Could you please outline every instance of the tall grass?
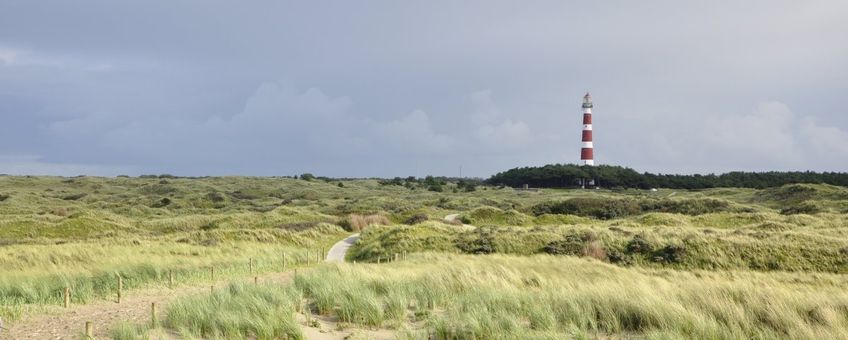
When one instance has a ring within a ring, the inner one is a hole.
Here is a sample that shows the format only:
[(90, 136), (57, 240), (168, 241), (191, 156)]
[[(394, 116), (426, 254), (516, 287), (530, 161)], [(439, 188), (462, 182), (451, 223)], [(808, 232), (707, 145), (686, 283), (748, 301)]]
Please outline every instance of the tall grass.
[(533, 257), (420, 255), (410, 262), (399, 262), (381, 266), (371, 265), (325, 267), (297, 278), (296, 285), (306, 297), (316, 302), (320, 313), (337, 315), (341, 320), (365, 326), (378, 326), (397, 321), (412, 322), (416, 316), (425, 318), (429, 329), (441, 338), (456, 339), (479, 338), (560, 338), (565, 335), (633, 335), (651, 338), (848, 338), (848, 279), (842, 276), (818, 274), (814, 276), (785, 273), (762, 274), (746, 272), (684, 272), (619, 268), (594, 261), (546, 256)]
[(152, 239), (135, 242), (115, 240), (113, 245), (108, 242), (72, 243), (57, 245), (14, 245), (0, 248), (0, 267), (5, 269), (0, 277), (0, 316), (8, 320), (17, 320), (28, 310), (37, 309), (41, 305), (60, 305), (63, 300), (63, 291), (66, 287), (71, 289), (71, 302), (75, 304), (88, 303), (95, 299), (114, 295), (117, 285), (117, 275), (122, 276), (124, 289), (130, 289), (169, 284), (169, 277), (173, 275), (175, 285), (212, 280), (211, 267), (215, 272), (214, 280), (248, 275), (251, 270), (251, 260), (253, 273), (259, 273), (283, 270), (284, 256), (288, 267), (305, 263), (307, 247), (312, 250), (310, 254), (313, 263), (317, 262), (317, 252), (321, 246), (325, 247), (347, 234), (334, 226), (321, 232), (308, 231), (301, 234), (304, 239), (301, 244), (286, 242), (267, 242), (222, 240), (207, 246), (195, 244)]
[(375, 214), (369, 215), (351, 214), (339, 220), (339, 225), (348, 231), (359, 232), (372, 225), (388, 225), (392, 224), (386, 216)]
[(326, 265), (297, 277), (293, 285), (234, 286), (208, 296), (184, 298), (169, 308), (166, 326), (186, 336), (218, 338), (267, 338), (298, 335), (297, 325), (290, 316), (302, 306), (301, 313), (315, 313), (338, 319), (342, 327), (383, 328), (395, 329), (400, 337), (451, 339), (559, 339), (563, 338), (732, 339), (820, 338), (835, 339), (848, 337), (848, 278), (828, 274), (762, 273), (739, 271), (692, 272), (618, 267), (591, 260), (543, 255), (530, 257), (417, 254), (410, 260), (381, 265)]
[(300, 307), (301, 296), (299, 292), (291, 287), (285, 288), (274, 285), (266, 285), (258, 286), (238, 284), (230, 284), (226, 289), (217, 291), (209, 295), (184, 298), (173, 303), (167, 310), (165, 326), (178, 331), (183, 337), (218, 339), (304, 339), (303, 335), (293, 315)]

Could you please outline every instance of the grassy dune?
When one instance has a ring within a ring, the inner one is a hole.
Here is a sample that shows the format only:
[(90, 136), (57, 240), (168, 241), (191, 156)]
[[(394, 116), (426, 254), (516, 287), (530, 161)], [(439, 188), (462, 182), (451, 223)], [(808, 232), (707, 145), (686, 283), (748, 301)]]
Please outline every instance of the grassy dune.
[[(534, 192), (482, 186), (469, 193), (454, 184), (444, 184), (441, 192), (429, 191), (426, 184), (402, 181), (400, 185), (374, 180), (301, 180), (286, 178), (106, 178), (0, 177), (0, 317), (13, 321), (28, 313), (60, 304), (63, 287), (73, 288), (73, 303), (84, 303), (113, 294), (117, 275), (122, 275), (126, 289), (165, 284), (167, 273), (175, 271), (178, 284), (209, 280), (209, 266), (214, 264), (219, 278), (245, 276), (249, 259), (256, 259), (256, 272), (279, 270), (284, 253), (291, 261), (309, 248), (326, 247), (355, 230), (365, 229), (348, 256), (361, 265), (327, 266), (298, 278), (292, 287), (232, 287), (213, 296), (186, 300), (170, 311), (167, 326), (192, 337), (299, 337), (289, 311), (330, 315), (355, 327), (396, 328), (401, 337), (419, 338), (431, 331), (442, 338), (537, 337), (543, 338), (648, 336), (658, 338), (696, 337), (719, 338), (846, 338), (845, 275), (848, 271), (848, 188), (807, 184), (760, 190), (724, 188), (697, 191), (581, 190), (545, 190)], [(116, 338), (133, 338), (148, 330), (125, 324), (116, 330)], [(413, 260), (384, 265), (365, 264), (408, 252)], [(442, 221), (445, 215), (456, 213), (475, 229)]]
[(658, 269), (623, 268), (591, 260), (543, 255), (533, 257), (448, 255), (430, 253), (415, 255), (408, 260), (388, 264), (326, 265), (296, 278), (294, 285), (282, 287), (272, 285), (253, 287), (234, 285), (230, 289), (207, 296), (183, 299), (168, 311), (166, 326), (189, 336), (272, 339), (283, 334), (298, 338), (300, 333), (293, 323), (293, 315), (296, 311), (338, 318), (343, 327), (382, 328), (396, 329), (401, 338), (425, 338), (430, 334), (442, 339), (535, 338), (543, 339), (613, 337), (645, 337), (651, 339), (708, 338), (739, 339), (820, 338), (848, 338), (848, 279), (840, 275), (824, 274), (762, 273), (743, 271), (674, 271)]

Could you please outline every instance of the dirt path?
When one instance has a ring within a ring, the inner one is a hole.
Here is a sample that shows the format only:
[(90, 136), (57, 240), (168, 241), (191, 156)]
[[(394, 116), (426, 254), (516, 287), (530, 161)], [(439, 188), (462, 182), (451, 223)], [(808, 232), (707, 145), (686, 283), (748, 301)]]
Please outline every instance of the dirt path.
[[(152, 288), (139, 290), (127, 291), (120, 305), (113, 300), (100, 300), (84, 305), (73, 305), (67, 309), (59, 307), (49, 310), (47, 314), (31, 316), (7, 326), (8, 330), (0, 333), (0, 339), (80, 339), (84, 332), (86, 322), (91, 321), (94, 327), (93, 334), (97, 339), (108, 339), (110, 330), (118, 321), (127, 321), (140, 324), (150, 322), (151, 318), (151, 304), (156, 302), (159, 320), (163, 320), (169, 303), (178, 298), (195, 294), (209, 293), (211, 284), (205, 284), (201, 286), (186, 286), (173, 289), (164, 288)], [(262, 281), (269, 281), (283, 283), (290, 282), (293, 274), (290, 272), (268, 274), (258, 277)], [(230, 282), (234, 282), (238, 279), (216, 282), (215, 287), (224, 287)], [(253, 279), (244, 278), (244, 282), (252, 282)]]
[[(455, 214), (450, 214), (444, 217), (445, 221), (453, 223), (453, 222), (457, 221), (458, 217), (461, 214), (457, 213)], [(476, 229), (476, 227), (472, 225), (466, 224), (462, 224), (463, 228), (467, 230), (472, 230)]]
[(343, 240), (340, 241), (333, 245), (329, 251), (326, 257), (326, 262), (345, 262), (345, 258), (346, 254), (349, 249), (358, 239), (361, 234), (357, 233), (351, 235)]

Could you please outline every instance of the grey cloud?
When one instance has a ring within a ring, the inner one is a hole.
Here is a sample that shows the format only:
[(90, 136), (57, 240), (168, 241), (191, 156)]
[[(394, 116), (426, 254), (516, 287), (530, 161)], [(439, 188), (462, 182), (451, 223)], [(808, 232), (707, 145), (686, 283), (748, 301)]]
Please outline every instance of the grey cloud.
[(783, 169), (842, 170), (848, 167), (846, 151), (848, 72), (848, 45), (840, 43), (848, 26), (841, 16), (848, 8), (843, 1), (756, 1), (713, 3), (562, 2), (548, 1), (528, 3), (500, 1), (437, 2), (303, 3), (283, 1), (258, 1), (247, 4), (222, 1), (54, 1), (47, 4), (13, 0), (0, 3), (0, 155), (37, 155), (37, 160), (5, 160), (0, 171), (25, 163), (96, 165), (100, 169), (187, 174), (287, 174), (304, 171), (341, 176), (453, 174), (461, 163), (467, 174), (482, 176), (516, 166), (577, 161), (579, 147), (580, 97), (588, 89), (595, 95), (596, 154), (600, 163), (626, 165), (641, 170), (672, 172)]

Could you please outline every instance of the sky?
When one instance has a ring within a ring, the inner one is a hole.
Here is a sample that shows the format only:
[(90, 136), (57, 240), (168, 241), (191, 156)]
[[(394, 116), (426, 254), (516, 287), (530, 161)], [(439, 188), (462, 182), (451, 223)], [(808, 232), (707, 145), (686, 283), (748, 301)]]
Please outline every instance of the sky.
[(168, 173), (189, 176), (249, 175), (260, 176), (294, 175), (307, 172), (332, 177), (457, 176), (487, 176), (515, 167), (578, 162), (582, 124), (581, 98), (588, 90), (593, 94), (595, 162), (661, 173), (709, 173), (778, 170), (848, 171), (848, 1), (494, 1), (218, 1), (202, 0), (90, 1), (0, 1), (0, 174), (113, 176)]

